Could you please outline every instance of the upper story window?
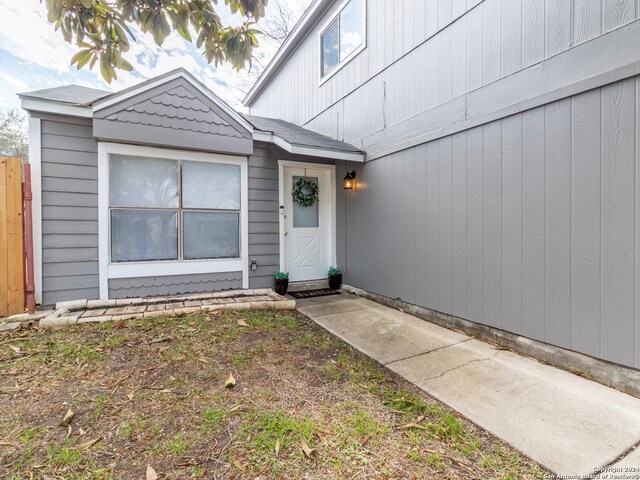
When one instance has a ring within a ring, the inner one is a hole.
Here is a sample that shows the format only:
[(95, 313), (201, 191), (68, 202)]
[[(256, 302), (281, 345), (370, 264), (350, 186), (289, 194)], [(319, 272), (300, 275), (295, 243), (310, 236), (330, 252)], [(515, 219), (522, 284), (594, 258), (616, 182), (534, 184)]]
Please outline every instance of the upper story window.
[(320, 37), (321, 63), (321, 79), (325, 79), (339, 69), (341, 65), (345, 64), (365, 47), (366, 40), (365, 23), (365, 0), (348, 0), (341, 7), (335, 17), (331, 19), (321, 32)]

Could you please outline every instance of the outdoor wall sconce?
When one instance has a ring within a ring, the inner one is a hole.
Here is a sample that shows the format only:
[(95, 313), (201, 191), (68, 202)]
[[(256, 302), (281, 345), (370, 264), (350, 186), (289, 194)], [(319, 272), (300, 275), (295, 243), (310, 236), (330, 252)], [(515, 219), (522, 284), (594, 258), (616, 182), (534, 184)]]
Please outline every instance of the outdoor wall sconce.
[(344, 189), (346, 190), (350, 190), (354, 189), (355, 184), (356, 172), (354, 171), (349, 172), (349, 170), (344, 178)]

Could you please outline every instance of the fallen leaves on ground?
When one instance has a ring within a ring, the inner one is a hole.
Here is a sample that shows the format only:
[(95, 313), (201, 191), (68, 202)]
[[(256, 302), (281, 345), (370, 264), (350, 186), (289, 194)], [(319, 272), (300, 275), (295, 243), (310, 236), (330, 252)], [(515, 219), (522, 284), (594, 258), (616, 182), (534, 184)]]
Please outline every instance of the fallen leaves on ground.
[(227, 388), (233, 388), (236, 384), (236, 380), (232, 373), (229, 373), (229, 375), (224, 384), (224, 387)]

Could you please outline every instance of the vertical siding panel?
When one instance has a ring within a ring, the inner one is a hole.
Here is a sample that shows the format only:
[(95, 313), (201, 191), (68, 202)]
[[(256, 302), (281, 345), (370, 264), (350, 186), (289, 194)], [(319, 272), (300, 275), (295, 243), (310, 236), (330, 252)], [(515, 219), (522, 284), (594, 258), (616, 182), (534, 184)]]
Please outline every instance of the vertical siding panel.
[(484, 166), (484, 242), (484, 323), (498, 328), (502, 327), (501, 306), (502, 280), (501, 276), (502, 256), (502, 193), (501, 122), (497, 121), (483, 126)]
[(433, 35), (438, 29), (438, 0), (425, 0), (426, 28), (425, 35), (427, 38)]
[(503, 223), (502, 228), (502, 280), (502, 325), (506, 330), (517, 333), (522, 333), (523, 328), (522, 321), (523, 255), (522, 207), (523, 199), (522, 142), (523, 138), (522, 125), (522, 115), (516, 115), (502, 120), (502, 149), (503, 153), (502, 170), (503, 193), (502, 200)]
[(484, 10), (483, 23), (483, 84), (487, 84), (498, 79), (501, 73), (501, 0), (487, 0), (481, 5)]
[(398, 237), (397, 232), (402, 232), (405, 224), (406, 211), (405, 213), (404, 194), (402, 189), (398, 189), (399, 182), (404, 178), (404, 166), (402, 160), (404, 152), (398, 152), (389, 156), (386, 162), (386, 190), (385, 202), (388, 203), (385, 216), (388, 227), (385, 232), (386, 242), (394, 242), (399, 247), (388, 253), (385, 260), (386, 264), (386, 270), (390, 278), (389, 285), (392, 298), (404, 297), (402, 290), (402, 276), (396, 272), (404, 269), (404, 240)]
[(455, 19), (463, 15), (466, 11), (467, 10), (466, 5), (466, 0), (452, 0), (452, 18)]
[(546, 106), (546, 269), (546, 337), (549, 342), (560, 345), (569, 345), (571, 338), (570, 325), (571, 311), (571, 268), (570, 264), (571, 252), (570, 232), (571, 222), (570, 207), (571, 197), (571, 148), (570, 125), (571, 119), (570, 100), (563, 100)]
[(466, 87), (468, 92), (482, 86), (483, 68), (483, 8), (479, 7), (474, 9), (467, 14), (467, 56), (466, 75), (467, 83)]
[(382, 43), (384, 46), (384, 55), (383, 66), (389, 65), (394, 59), (394, 44), (397, 40), (394, 34), (394, 10), (396, 10), (394, 2), (381, 2), (384, 6), (384, 14), (383, 19), (384, 23), (383, 32), (379, 28), (377, 33), (384, 36), (384, 39)]
[[(385, 242), (382, 234), (384, 221), (380, 212), (382, 212), (381, 205), (382, 182), (384, 169), (384, 161), (367, 162), (364, 166), (365, 177), (364, 179), (366, 187), (363, 191), (367, 197), (366, 206), (366, 211), (369, 216), (369, 222), (365, 223), (368, 241), (363, 244), (362, 248), (366, 250), (368, 256), (379, 259), (381, 261), (372, 262), (368, 271), (363, 272), (361, 279), (362, 285), (374, 292), (381, 292), (379, 276), (384, 274), (384, 263), (379, 255), (382, 254), (381, 244)], [(372, 214), (377, 211), (379, 214)]]
[(635, 132), (634, 115), (635, 95), (634, 80), (627, 80), (603, 88), (602, 123), (603, 148), (602, 163), (602, 352), (603, 357), (612, 361), (629, 365), (634, 362), (634, 351), (633, 338), (628, 334), (634, 330), (634, 276), (635, 244), (634, 217), (635, 193), (634, 189), (635, 175)]
[(440, 311), (442, 310), (439, 292), (440, 281), (438, 277), (434, 272), (440, 272), (440, 263), (441, 257), (439, 248), (439, 172), (438, 143), (434, 141), (427, 144), (427, 227), (428, 231), (427, 244), (427, 260), (429, 276), (428, 294), (429, 302), (428, 307)]
[(523, 67), (529, 66), (542, 60), (545, 56), (545, 0), (523, 0)]
[(414, 22), (415, 12), (414, 8), (415, 4), (415, 0), (404, 0), (404, 14), (402, 18), (404, 26), (403, 31), (403, 35), (404, 39), (402, 52), (404, 53), (410, 51), (413, 47), (415, 45), (414, 40)]
[(453, 72), (452, 65), (452, 28), (448, 28), (437, 35), (438, 73), (438, 103), (441, 104), (451, 99), (452, 97), (452, 76)]
[(434, 38), (429, 40), (426, 44), (425, 52), (427, 69), (426, 88), (426, 109), (428, 110), (438, 105), (438, 58), (437, 39)]
[[(635, 361), (634, 366), (640, 369), (640, 292), (638, 291), (640, 288), (640, 77), (636, 77), (636, 99), (635, 108), (636, 112), (635, 125), (636, 132), (635, 143), (635, 204), (635, 226), (636, 230), (635, 237), (635, 283), (634, 287), (635, 295)], [(640, 12), (640, 0), (637, 6)]]
[(393, 34), (389, 40), (393, 45), (393, 60), (394, 62), (401, 57), (404, 52), (403, 46), (404, 36), (402, 31), (404, 23), (405, 14), (404, 7), (405, 5), (401, 2), (392, 2), (394, 7), (392, 10)]
[(415, 0), (414, 25), (414, 44), (417, 45), (424, 41), (426, 38), (426, 2), (423, 0)]
[(604, 33), (631, 21), (636, 18), (636, 6), (634, 0), (603, 0), (604, 2), (603, 20), (604, 26)]
[(571, 347), (579, 351), (598, 356), (600, 352), (600, 249), (601, 230), (600, 204), (601, 182), (600, 176), (601, 148), (601, 93), (599, 89), (576, 96), (572, 100), (572, 191), (571, 207), (572, 238), (571, 253), (572, 289), (571, 294), (572, 332)]
[(545, 179), (545, 108), (541, 107), (523, 113), (523, 190), (523, 335), (545, 341)]
[[(395, 184), (398, 176), (402, 176), (403, 172), (399, 170), (396, 164), (397, 158), (403, 154), (401, 152), (392, 154), (385, 159), (384, 195), (383, 197), (384, 207), (382, 211), (385, 224), (383, 238), (385, 238), (385, 245), (390, 245), (397, 241), (397, 234), (401, 225), (402, 220), (399, 211), (401, 207), (400, 201), (402, 192), (398, 192)], [(390, 255), (387, 250), (384, 256), (385, 271), (396, 281), (396, 278), (393, 273), (397, 268), (398, 259), (401, 255), (397, 250)], [(392, 299), (400, 295), (400, 287), (397, 282), (393, 280), (390, 291)], [(383, 281), (384, 289), (388, 288), (388, 281)]]
[(440, 286), (440, 303), (443, 312), (451, 313), (452, 303), (452, 188), (452, 141), (451, 137), (446, 137), (437, 141), (439, 150), (439, 238), (440, 244), (439, 248), (440, 258), (439, 282)]
[(427, 144), (416, 147), (415, 158), (415, 197), (416, 211), (415, 209), (416, 239), (417, 243), (416, 247), (415, 262), (417, 270), (416, 281), (416, 303), (420, 305), (428, 305), (427, 297), (429, 270), (427, 260), (427, 240), (428, 236), (427, 219)]
[(453, 261), (452, 314), (462, 318), (467, 318), (467, 210), (467, 148), (466, 131), (454, 136), (452, 140), (452, 153), (453, 185), (452, 195), (453, 219), (452, 242)]
[(468, 240), (467, 247), (468, 283), (467, 318), (475, 322), (484, 323), (484, 294), (483, 290), (484, 280), (483, 260), (484, 252), (484, 190), (483, 181), (484, 177), (483, 166), (483, 127), (477, 127), (467, 132), (467, 181), (468, 185), (467, 198), (467, 228)]
[(462, 17), (451, 26), (452, 34), (452, 97), (457, 97), (465, 93), (466, 85), (466, 49), (467, 45), (466, 38), (466, 25), (467, 21), (466, 17)]
[[(427, 82), (427, 71), (428, 67), (425, 62), (420, 61), (413, 65), (409, 62), (407, 62), (407, 71), (405, 74), (412, 82), (411, 98), (408, 101), (412, 103), (414, 115), (424, 112), (426, 108)], [(423, 45), (417, 48), (416, 54), (420, 59), (425, 57), (424, 49), (425, 51), (427, 46)], [(405, 96), (405, 102), (406, 100), (408, 96)]]
[(571, 11), (573, 2), (570, 1), (546, 0), (546, 30), (547, 34), (546, 51), (546, 56), (551, 56), (559, 52), (566, 50), (571, 45), (571, 26), (572, 18)]
[(522, 65), (522, 0), (503, 0), (503, 5), (502, 28), (503, 33), (502, 44), (502, 75), (505, 76), (521, 69)]
[(601, 1), (585, 0), (575, 0), (574, 13), (574, 44), (580, 43), (600, 35), (602, 28), (602, 5)]
[(437, 22), (438, 29), (442, 29), (451, 22), (452, 16), (452, 0), (438, 0), (437, 8), (437, 12), (438, 24)]
[(406, 298), (411, 303), (416, 303), (417, 296), (416, 291), (417, 270), (416, 259), (417, 242), (416, 233), (417, 229), (416, 220), (416, 186), (415, 155), (415, 147), (404, 151), (399, 158), (399, 163), (402, 163), (403, 167), (404, 177), (398, 176), (398, 180), (395, 185), (399, 192), (403, 192), (403, 207), (402, 215), (397, 216), (403, 218), (402, 230), (398, 230), (403, 233), (403, 244), (402, 259), (399, 285), (401, 285), (401, 294), (402, 298)]

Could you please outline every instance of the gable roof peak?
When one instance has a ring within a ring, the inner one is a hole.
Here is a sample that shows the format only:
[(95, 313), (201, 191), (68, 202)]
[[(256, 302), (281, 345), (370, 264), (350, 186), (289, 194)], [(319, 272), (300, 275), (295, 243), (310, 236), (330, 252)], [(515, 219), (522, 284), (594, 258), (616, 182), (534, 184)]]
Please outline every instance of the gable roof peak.
[[(141, 94), (154, 88), (159, 87), (179, 78), (183, 79), (217, 106), (249, 132), (253, 131), (252, 125), (248, 122), (234, 109), (214, 93), (194, 76), (184, 68), (180, 67), (159, 76), (152, 78), (102, 99), (94, 103), (93, 108), (94, 114), (114, 105)], [(185, 98), (196, 99), (188, 89), (183, 86), (177, 86), (170, 90), (175, 95)]]

